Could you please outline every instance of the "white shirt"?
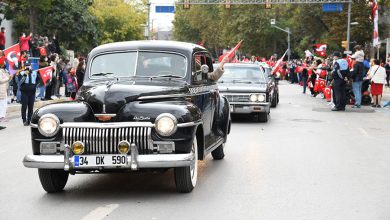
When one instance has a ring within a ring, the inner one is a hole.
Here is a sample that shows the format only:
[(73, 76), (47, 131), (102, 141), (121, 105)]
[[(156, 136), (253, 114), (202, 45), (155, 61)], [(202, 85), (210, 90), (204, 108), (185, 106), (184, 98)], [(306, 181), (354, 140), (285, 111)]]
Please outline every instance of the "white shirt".
[(369, 72), (369, 77), (371, 80), (373, 82), (377, 84), (386, 84), (386, 72), (385, 68), (377, 65), (373, 65), (375, 66), (372, 66)]

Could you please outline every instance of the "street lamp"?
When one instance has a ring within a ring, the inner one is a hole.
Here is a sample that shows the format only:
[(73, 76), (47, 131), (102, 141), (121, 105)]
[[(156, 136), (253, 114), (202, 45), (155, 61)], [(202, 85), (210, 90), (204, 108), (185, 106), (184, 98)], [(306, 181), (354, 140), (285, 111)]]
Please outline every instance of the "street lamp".
[(290, 37), (291, 33), (289, 28), (284, 29), (280, 27), (276, 26), (276, 21), (275, 19), (271, 19), (271, 26), (280, 30), (288, 34), (288, 51), (287, 53), (288, 57), (288, 61), (290, 61), (291, 50), (290, 49)]

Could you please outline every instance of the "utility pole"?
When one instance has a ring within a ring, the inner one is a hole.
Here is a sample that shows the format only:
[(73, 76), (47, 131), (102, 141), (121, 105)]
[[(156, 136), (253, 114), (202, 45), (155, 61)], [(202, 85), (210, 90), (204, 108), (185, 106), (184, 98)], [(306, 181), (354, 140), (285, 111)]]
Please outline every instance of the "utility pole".
[(351, 17), (351, 2), (349, 2), (348, 5), (348, 17), (347, 32), (347, 43), (346, 47), (347, 46), (346, 50), (349, 51), (350, 51), (350, 33)]
[(288, 42), (288, 50), (287, 55), (288, 57), (288, 61), (290, 61), (291, 52), (290, 48), (291, 50), (290, 46), (291, 48), (290, 41), (290, 37), (291, 33), (289, 28), (284, 29), (280, 27), (276, 26), (276, 22), (275, 19), (271, 19), (271, 26), (280, 30), (288, 34), (287, 40)]
[(148, 0), (147, 7), (148, 5), (148, 9), (147, 24), (148, 40), (152, 39), (151, 38), (150, 29), (150, 16), (151, 4), (150, 0)]

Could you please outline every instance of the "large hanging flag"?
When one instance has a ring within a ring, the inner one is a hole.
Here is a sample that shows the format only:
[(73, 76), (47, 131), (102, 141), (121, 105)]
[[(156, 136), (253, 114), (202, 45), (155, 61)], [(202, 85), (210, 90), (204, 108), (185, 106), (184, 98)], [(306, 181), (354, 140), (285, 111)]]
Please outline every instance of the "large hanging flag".
[(372, 19), (374, 24), (373, 39), (373, 46), (375, 47), (379, 45), (380, 44), (379, 40), (378, 25), (379, 16), (378, 11), (378, 7), (377, 0), (372, 0), (371, 4), (372, 10)]
[(20, 57), (20, 48), (19, 44), (16, 44), (4, 50), (4, 54), (7, 59), (8, 65), (8, 70), (13, 76), (19, 68), (18, 65), (20, 64), (18, 64)]
[(327, 45), (325, 44), (316, 44), (312, 46), (314, 47), (313, 48), (318, 55), (322, 57), (326, 57), (327, 55), (326, 51), (327, 49)]
[(45, 86), (47, 82), (52, 78), (52, 74), (53, 68), (52, 66), (49, 66), (38, 70), (39, 73), (41, 77), (42, 81), (44, 84)]
[(228, 57), (230, 61), (234, 56), (235, 52), (239, 49), (243, 41), (242, 39), (234, 48), (228, 51), (219, 57), (218, 61), (221, 62), (225, 56), (229, 56)]

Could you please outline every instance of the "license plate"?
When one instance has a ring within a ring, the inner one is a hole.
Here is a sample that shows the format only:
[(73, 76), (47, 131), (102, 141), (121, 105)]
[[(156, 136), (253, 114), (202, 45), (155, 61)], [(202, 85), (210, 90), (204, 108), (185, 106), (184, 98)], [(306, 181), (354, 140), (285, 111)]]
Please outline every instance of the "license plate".
[(233, 112), (234, 110), (234, 106), (232, 105), (230, 105), (230, 112)]
[(78, 155), (74, 156), (74, 166), (77, 167), (94, 167), (99, 166), (103, 167), (108, 166), (123, 166), (127, 165), (127, 156), (125, 155), (95, 155), (81, 156)]

